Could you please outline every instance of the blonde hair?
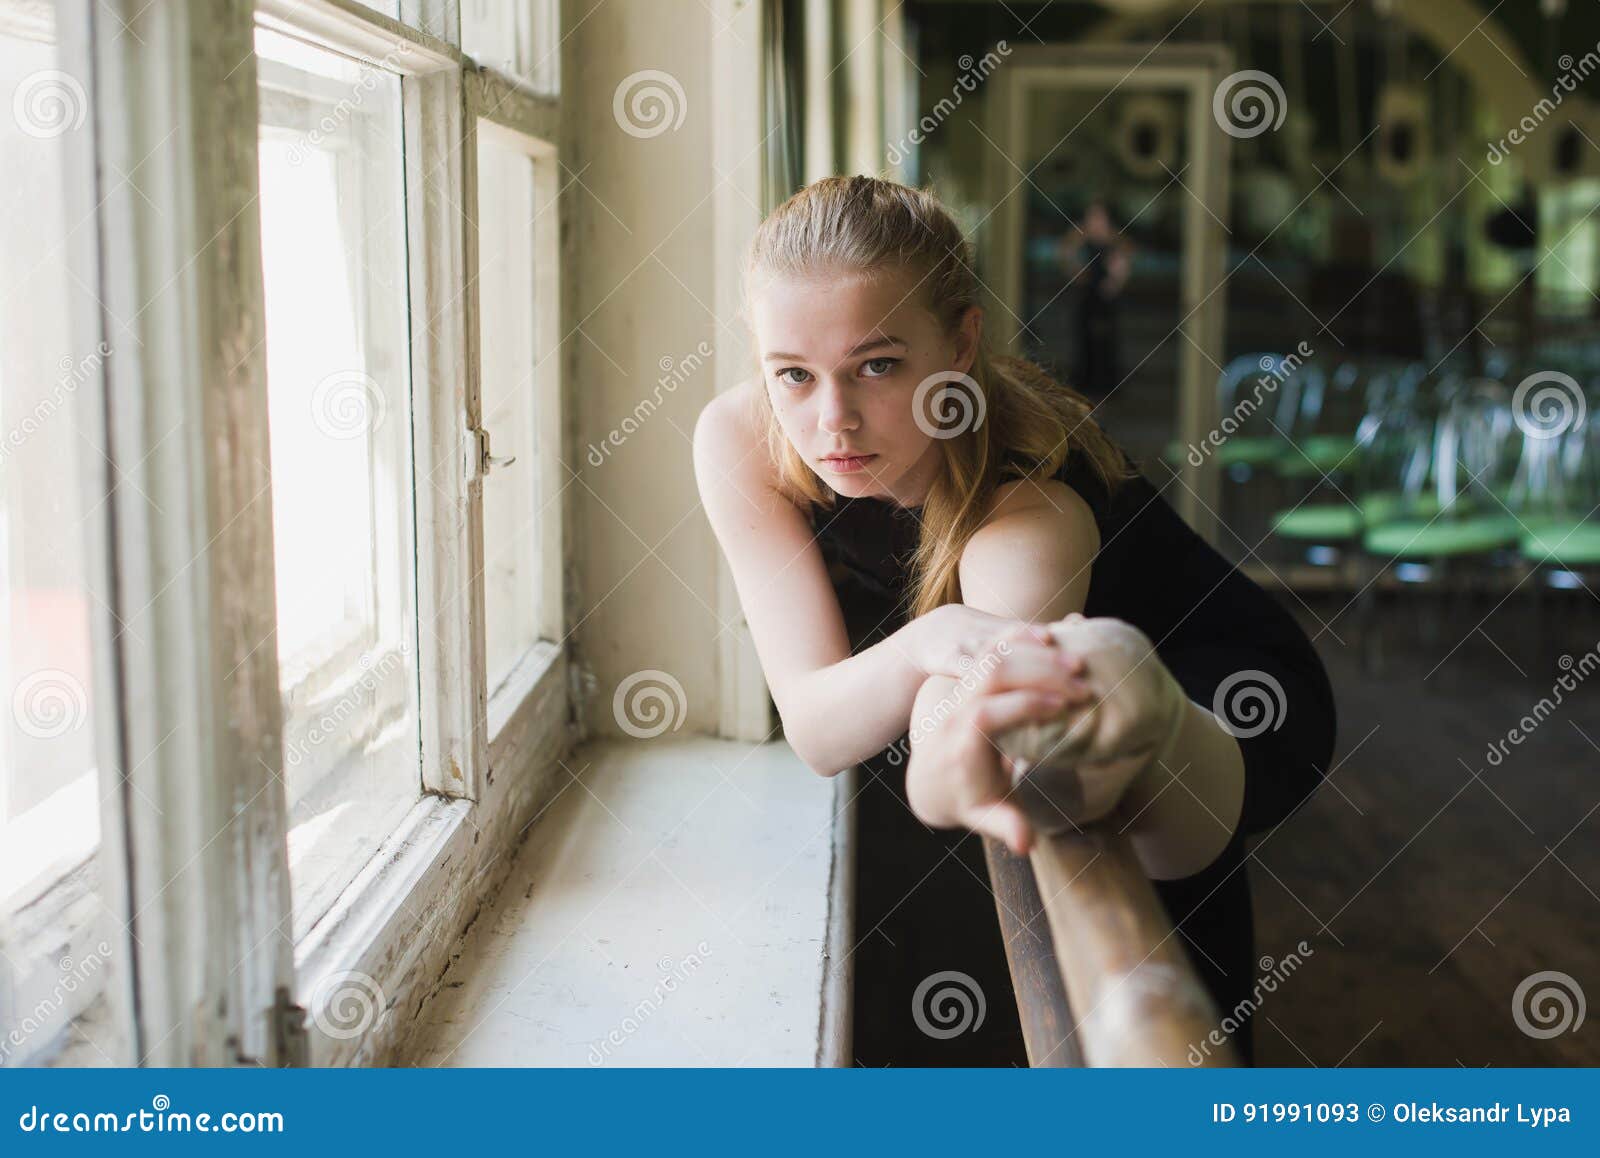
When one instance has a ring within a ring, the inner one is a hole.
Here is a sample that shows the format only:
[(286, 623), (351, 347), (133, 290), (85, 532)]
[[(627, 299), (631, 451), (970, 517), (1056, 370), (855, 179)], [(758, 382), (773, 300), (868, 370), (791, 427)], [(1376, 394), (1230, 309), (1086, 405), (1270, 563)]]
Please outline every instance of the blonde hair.
[[(984, 419), (975, 426), (963, 420), (957, 433), (939, 439), (945, 464), (923, 503), (919, 545), (912, 563), (907, 602), (911, 618), (961, 598), (958, 565), (964, 547), (986, 518), (996, 488), (1009, 478), (1051, 478), (1073, 452), (1085, 456), (1109, 492), (1135, 472), (1121, 451), (1092, 420), (1090, 402), (1026, 358), (992, 353), (985, 335), (967, 376), (980, 392), (976, 400), (936, 391), (935, 406), (956, 399), (965, 419), (980, 405)], [(875, 274), (905, 270), (915, 277), (926, 306), (948, 333), (954, 333), (967, 309), (979, 303), (971, 244), (932, 192), (860, 175), (827, 177), (799, 190), (760, 223), (748, 251), (745, 271), (747, 296), (759, 277), (831, 274)], [(831, 508), (837, 498), (786, 438), (764, 388), (760, 393), (768, 449), (778, 469), (780, 488), (791, 498)]]

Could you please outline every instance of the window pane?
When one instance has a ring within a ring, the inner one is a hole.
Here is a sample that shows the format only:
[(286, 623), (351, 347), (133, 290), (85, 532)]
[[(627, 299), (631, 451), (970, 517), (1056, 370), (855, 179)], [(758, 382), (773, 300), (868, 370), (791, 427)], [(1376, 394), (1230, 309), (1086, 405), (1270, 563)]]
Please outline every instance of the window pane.
[(538, 639), (540, 582), (539, 570), (540, 510), (536, 483), (535, 406), (540, 380), (534, 292), (536, 274), (534, 161), (481, 126), (478, 138), (479, 219), (479, 279), (482, 416), (495, 457), (516, 457), (513, 463), (492, 468), (483, 483), (485, 581), (488, 688), (493, 692)]
[(395, 76), (268, 31), (257, 30), (261, 94), (260, 172), (279, 658), (285, 721), (284, 769), (291, 815), (289, 846), (297, 939), (319, 919), (420, 795), (408, 338), (399, 82)]
[(559, 88), (559, 0), (462, 0), (460, 7), (462, 49), (477, 62), (523, 84), (543, 95), (557, 95)]
[(71, 286), (65, 253), (71, 224), (65, 219), (63, 158), (70, 134), (87, 132), (87, 100), (82, 84), (59, 70), (48, 10), (23, 10), (0, 0), (0, 94), (10, 115), (0, 117), (0, 155), (5, 161), (5, 180), (0, 185), (0, 691), (6, 699), (0, 719), (0, 1066), (27, 1060), (61, 1033), (95, 990), (105, 960), (96, 947), (106, 928), (98, 906), (92, 861), (99, 836), (89, 598), (85, 557), (87, 508), (79, 478), (82, 456), (96, 454), (78, 427), (103, 362), (104, 348), (77, 350), (70, 329)]

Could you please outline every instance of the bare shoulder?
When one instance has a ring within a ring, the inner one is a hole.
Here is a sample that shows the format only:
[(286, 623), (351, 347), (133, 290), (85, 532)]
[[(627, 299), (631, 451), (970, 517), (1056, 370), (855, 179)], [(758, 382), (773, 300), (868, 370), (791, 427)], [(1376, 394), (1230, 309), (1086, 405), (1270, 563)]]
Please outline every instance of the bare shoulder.
[(1025, 479), (1003, 484), (997, 489), (985, 520), (964, 546), (957, 566), (964, 603), (1017, 618), (1050, 621), (1084, 608), (1092, 564), (1100, 545), (1099, 531), (1090, 504), (1074, 489), (1062, 481)]
[(762, 435), (761, 424), (757, 405), (760, 382), (752, 378), (714, 396), (702, 408), (696, 422), (694, 440), (698, 452), (704, 438), (712, 448), (722, 451), (733, 449), (736, 444), (748, 444)]
[(1002, 523), (1011, 526), (1028, 525), (1060, 530), (1075, 537), (1089, 536), (1098, 547), (1099, 533), (1092, 508), (1076, 489), (1057, 479), (1051, 478), (1042, 480), (1020, 479), (1004, 483), (996, 488), (987, 517), (979, 532)]
[(766, 508), (777, 493), (777, 473), (766, 445), (766, 435), (759, 406), (760, 380), (752, 379), (718, 394), (702, 407), (693, 432), (694, 467), (703, 504), (714, 514), (732, 503), (744, 507)]

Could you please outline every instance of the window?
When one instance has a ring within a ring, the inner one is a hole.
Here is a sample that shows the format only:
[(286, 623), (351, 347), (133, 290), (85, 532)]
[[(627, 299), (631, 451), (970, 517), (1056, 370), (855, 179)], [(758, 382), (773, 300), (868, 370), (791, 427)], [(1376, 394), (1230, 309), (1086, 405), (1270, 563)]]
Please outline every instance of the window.
[[(475, 903), (462, 887), (505, 853), (503, 832), (521, 830), (567, 731), (569, 675), (561, 649), (559, 454), (556, 140), (562, 110), (462, 56), (445, 30), (406, 22), (452, 19), (453, 4), (257, 0), (254, 6), (187, 4), (180, 19), (136, 0), (108, 0), (109, 19), (32, 0), (0, 0), (0, 156), (0, 661), (0, 1015), (0, 1066), (74, 1044), (72, 1063), (338, 1064), (362, 1048), (369, 1023), (345, 1032), (348, 990), (325, 981), (359, 976), (382, 992), (378, 1010), (411, 1008)], [(487, 315), (479, 316), (477, 241), (465, 205), (483, 211)], [(553, 3), (520, 8), (521, 50), (535, 42), (531, 13), (553, 22)], [(476, 152), (479, 119), (495, 120), (501, 149)], [(500, 744), (489, 745), (491, 664)], [(498, 466), (475, 452), (491, 433)], [(478, 161), (490, 180), (479, 205)]]
[(404, 202), (399, 77), (262, 28), (256, 35), (261, 96), (260, 189), (280, 682), (284, 708), (284, 774), (291, 816), (289, 842), (295, 935), (303, 935), (365, 864), (421, 793), (415, 631), (416, 627)]
[(553, 96), (559, 91), (559, 0), (461, 0), (461, 22), (463, 49), (479, 62), (521, 82), (537, 94)]
[(540, 271), (537, 238), (540, 212), (535, 193), (535, 160), (521, 149), (515, 136), (480, 121), (478, 139), (479, 312), (483, 425), (490, 435), (493, 454), (500, 463), (483, 478), (484, 570), (488, 684), (492, 695), (539, 638), (542, 612), (540, 575), (541, 515), (535, 447), (538, 396), (553, 377), (554, 364), (542, 362), (536, 283)]
[(0, 1066), (29, 1059), (83, 1007), (99, 978), (77, 975), (69, 993), (61, 983), (86, 965), (94, 973), (100, 932), (93, 868), (100, 823), (86, 546), (95, 511), (81, 499), (80, 474), (93, 447), (80, 440), (80, 411), (103, 362), (103, 349), (77, 349), (70, 328), (72, 291), (66, 254), (70, 224), (63, 202), (65, 137), (81, 130), (87, 111), (84, 90), (60, 68), (48, 20), (25, 21), (25, 10), (0, 0), (0, 91), (14, 115), (0, 117), (0, 154), (6, 160), (6, 179), (0, 193), (0, 686), (5, 706), (0, 718)]

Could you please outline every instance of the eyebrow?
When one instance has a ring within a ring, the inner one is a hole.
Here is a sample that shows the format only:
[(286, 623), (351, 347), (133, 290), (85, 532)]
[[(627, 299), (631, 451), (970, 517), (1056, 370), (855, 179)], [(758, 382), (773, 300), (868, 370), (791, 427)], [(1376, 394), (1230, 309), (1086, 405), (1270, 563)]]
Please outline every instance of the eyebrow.
[[(859, 344), (848, 352), (845, 357), (852, 357), (867, 351), (888, 345), (896, 345), (908, 347), (908, 343), (897, 337), (890, 335), (874, 339), (870, 339)], [(777, 352), (770, 352), (765, 356), (764, 361), (778, 360), (799, 361), (804, 361), (803, 355)]]

